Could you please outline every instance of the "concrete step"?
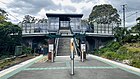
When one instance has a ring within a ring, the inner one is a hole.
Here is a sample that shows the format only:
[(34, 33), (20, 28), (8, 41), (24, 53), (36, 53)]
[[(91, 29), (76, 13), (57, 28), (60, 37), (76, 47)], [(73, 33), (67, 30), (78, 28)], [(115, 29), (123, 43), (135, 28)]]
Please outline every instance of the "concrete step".
[[(70, 55), (71, 51), (70, 53), (70, 39), (72, 38), (61, 38), (59, 39), (58, 48), (58, 56), (66, 56)], [(71, 34), (71, 31), (67, 29), (64, 29), (59, 31), (61, 34)]]

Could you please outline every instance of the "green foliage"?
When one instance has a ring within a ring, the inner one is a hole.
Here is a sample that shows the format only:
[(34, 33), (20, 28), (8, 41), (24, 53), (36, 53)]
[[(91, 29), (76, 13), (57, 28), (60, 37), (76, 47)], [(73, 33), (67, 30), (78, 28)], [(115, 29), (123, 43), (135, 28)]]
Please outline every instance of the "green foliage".
[(111, 51), (115, 51), (121, 46), (119, 42), (112, 42), (108, 44), (107, 47), (110, 48)]
[[(139, 22), (138, 22), (136, 26), (132, 27), (132, 29), (128, 31), (125, 27), (125, 29), (121, 27), (117, 27), (113, 30), (115, 30), (115, 37), (117, 42), (109, 42), (108, 45), (107, 43), (105, 47), (98, 50), (96, 50), (96, 54), (100, 55), (101, 56), (109, 59), (122, 61), (124, 60), (128, 60), (130, 61), (130, 65), (132, 65), (132, 66), (140, 68), (140, 43), (139, 45), (140, 37), (140, 20), (138, 19)], [(136, 35), (131, 35), (133, 34), (138, 34)]]
[(89, 21), (96, 21), (98, 23), (107, 23), (118, 22), (116, 23), (120, 22), (119, 14), (117, 13), (117, 9), (115, 8), (113, 8), (113, 6), (109, 4), (104, 4), (102, 5), (98, 5), (94, 6), (90, 15), (89, 16)]
[(125, 36), (125, 32), (127, 32), (127, 31), (126, 27), (125, 29), (122, 27), (117, 27), (113, 30), (115, 31), (114, 37), (115, 36), (117, 43), (118, 41), (121, 45), (123, 42), (123, 40)]
[(11, 54), (12, 56), (14, 54), (15, 46), (17, 45), (21, 45), (21, 38), (22, 40), (21, 34), (22, 36), (21, 32), (21, 28), (16, 25), (15, 25), (10, 22), (9, 22), (3, 21), (5, 22), (1, 22), (0, 25), (0, 35), (1, 33), (0, 38), (1, 38), (0, 41), (0, 54), (5, 55), (7, 54), (5, 53), (9, 53), (7, 55)]
[(132, 60), (131, 64), (132, 66), (140, 68), (140, 60)]
[(7, 12), (2, 9), (0, 9), (0, 23), (5, 21), (7, 18)]
[(131, 42), (135, 42), (140, 41), (140, 17), (139, 17), (136, 19), (137, 23), (137, 24), (131, 28), (130, 32), (133, 34), (138, 34), (134, 36), (130, 35), (132, 36), (128, 36), (131, 38), (127, 40), (131, 40)]
[(23, 23), (35, 23), (36, 20), (35, 17), (29, 15), (25, 15), (23, 19)]
[(127, 52), (127, 48), (125, 46), (123, 46), (121, 47), (117, 50), (118, 55), (119, 54), (126, 54)]
[(119, 55), (119, 60), (131, 59), (129, 58), (131, 57), (130, 54), (128, 54), (128, 50), (125, 46), (121, 46), (117, 51), (117, 52)]
[(120, 60), (118, 61), (129, 60), (130, 61), (130, 65), (136, 67), (140, 68), (140, 44), (138, 43), (129, 43), (122, 46), (117, 42), (111, 42), (109, 43), (105, 46), (105, 47), (100, 49), (96, 51), (96, 55), (97, 53), (98, 55), (103, 57), (106, 58), (113, 60)]
[(112, 60), (116, 59), (115, 60), (117, 59), (119, 55), (115, 52), (108, 51), (104, 53), (103, 53), (102, 57), (103, 57), (110, 59), (114, 59)]
[(24, 54), (31, 54), (32, 48), (24, 46), (23, 45), (22, 52)]
[(139, 33), (140, 35), (140, 23), (138, 23), (133, 27), (132, 28), (133, 32), (135, 33)]
[(9, 64), (10, 66), (12, 61), (11, 59), (5, 59), (7, 60), (3, 60), (3, 62), (0, 62), (0, 70), (7, 66), (7, 68)]
[[(138, 34), (139, 33), (136, 33), (135, 28), (136, 27), (132, 27), (132, 29), (131, 30), (127, 30), (125, 27), (125, 29), (121, 27), (117, 27), (114, 29), (115, 33), (116, 34), (114, 34), (117, 41), (118, 42), (121, 44), (129, 43), (134, 42), (136, 42), (140, 40), (140, 38)], [(132, 34), (136, 34), (138, 35), (133, 36)]]
[(110, 51), (110, 48), (102, 48), (101, 51), (101, 53), (105, 53), (106, 51)]
[(119, 48), (121, 46), (119, 42), (109, 41), (106, 45), (106, 46), (102, 48), (97, 50), (97, 48), (94, 52), (94, 54), (98, 55), (102, 55), (104, 53), (109, 52), (113, 52), (111, 51), (116, 52)]
[(118, 52), (109, 51), (111, 50), (107, 51), (101, 55), (103, 57), (114, 60), (120, 60), (121, 61), (126, 59), (130, 59), (130, 55), (127, 53), (127, 49), (126, 48), (122, 46), (123, 47), (121, 47), (116, 51)]
[(0, 60), (3, 59), (7, 58), (12, 56), (12, 54), (11, 56), (9, 52), (1, 52), (0, 55)]

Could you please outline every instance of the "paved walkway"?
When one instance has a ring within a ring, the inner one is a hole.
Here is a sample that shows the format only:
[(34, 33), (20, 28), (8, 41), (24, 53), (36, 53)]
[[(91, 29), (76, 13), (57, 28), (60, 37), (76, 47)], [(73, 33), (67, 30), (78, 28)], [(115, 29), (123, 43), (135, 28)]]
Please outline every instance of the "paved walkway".
[(77, 56), (75, 59), (75, 75), (72, 76), (71, 73), (71, 65), (69, 56), (63, 57), (59, 57), (61, 56), (57, 57), (56, 58), (54, 63), (48, 62), (36, 62), (35, 60), (35, 63), (23, 69), (17, 73), (8, 78), (9, 79), (140, 79), (140, 73), (135, 73), (128, 71), (130, 70), (123, 69), (119, 67), (109, 63), (102, 61), (99, 60), (91, 56), (87, 56), (87, 60), (85, 62), (81, 62)]

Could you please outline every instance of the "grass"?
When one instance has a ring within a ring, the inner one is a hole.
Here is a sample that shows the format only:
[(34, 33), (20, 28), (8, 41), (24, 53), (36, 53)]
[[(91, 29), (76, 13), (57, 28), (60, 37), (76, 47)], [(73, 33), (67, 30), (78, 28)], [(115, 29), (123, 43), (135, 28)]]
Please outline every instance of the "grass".
[(116, 42), (117, 43), (112, 42), (114, 43), (110, 43), (103, 48), (100, 49), (96, 51), (95, 55), (98, 55), (108, 59), (115, 60), (122, 62), (124, 60), (129, 60), (130, 62), (129, 66), (130, 65), (138, 68), (140, 68), (140, 43), (139, 42), (135, 43), (128, 43), (122, 46), (121, 46)]
[(7, 68), (19, 63), (20, 63), (29, 59), (33, 58), (35, 56), (29, 55), (25, 57), (21, 57), (11, 58), (0, 60), (0, 71)]

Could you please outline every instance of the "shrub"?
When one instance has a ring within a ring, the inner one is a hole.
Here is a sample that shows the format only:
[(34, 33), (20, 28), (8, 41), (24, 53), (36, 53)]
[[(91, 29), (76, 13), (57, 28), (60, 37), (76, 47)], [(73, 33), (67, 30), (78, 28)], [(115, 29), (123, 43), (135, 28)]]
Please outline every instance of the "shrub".
[(117, 51), (117, 53), (122, 55), (123, 54), (127, 54), (127, 48), (124, 46), (120, 47)]
[(121, 45), (119, 42), (111, 41), (113, 42), (106, 43), (108, 44), (104, 47), (107, 48), (112, 51), (117, 51)]
[(111, 52), (112, 51), (116, 52), (117, 50), (121, 45), (120, 46), (119, 42), (118, 42), (110, 41), (112, 42), (108, 42), (105, 47), (102, 48), (94, 51), (96, 52), (93, 54), (97, 55), (101, 55), (106, 52), (109, 51)]
[(23, 46), (22, 53), (25, 54), (31, 54), (32, 49), (29, 47), (27, 47)]
[(140, 68), (140, 60), (133, 59), (131, 63), (132, 66)]
[(113, 51), (117, 51), (121, 45), (120, 46), (119, 42), (113, 42), (111, 46), (110, 44), (110, 49)]
[(106, 58), (115, 60), (119, 58), (118, 57), (119, 55), (115, 52), (107, 51), (107, 52), (102, 55), (102, 56)]
[(118, 54), (118, 60), (122, 61), (123, 60), (130, 59), (130, 56), (127, 54)]
[(110, 48), (103, 48), (100, 50), (102, 54), (103, 53), (104, 53), (108, 51), (111, 51)]

